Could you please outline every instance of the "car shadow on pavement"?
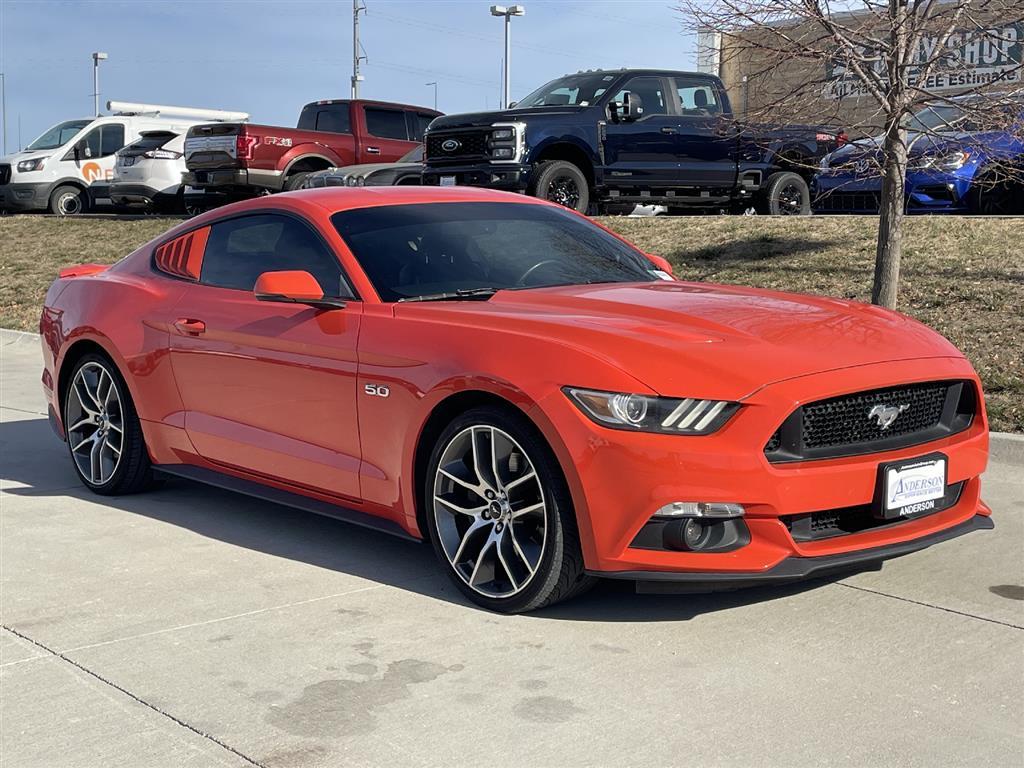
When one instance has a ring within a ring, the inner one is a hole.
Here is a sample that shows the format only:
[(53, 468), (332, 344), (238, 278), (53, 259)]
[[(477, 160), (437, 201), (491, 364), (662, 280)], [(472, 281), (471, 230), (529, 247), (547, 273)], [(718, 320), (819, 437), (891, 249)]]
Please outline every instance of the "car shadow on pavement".
[[(355, 576), (452, 603), (473, 607), (446, 578), (429, 547), (339, 521), (174, 477), (159, 488), (136, 496), (106, 497), (92, 494), (79, 483), (64, 445), (53, 434), (45, 418), (0, 422), (0, 454), (4, 457), (0, 472), (4, 493), (17, 497), (44, 497), (76, 499), (160, 521), (235, 546)], [(785, 598), (820, 585), (822, 581), (707, 594), (655, 595), (634, 594), (633, 583), (602, 580), (593, 590), (570, 601), (528, 615), (537, 620), (602, 621), (685, 621), (701, 615), (759, 602)]]

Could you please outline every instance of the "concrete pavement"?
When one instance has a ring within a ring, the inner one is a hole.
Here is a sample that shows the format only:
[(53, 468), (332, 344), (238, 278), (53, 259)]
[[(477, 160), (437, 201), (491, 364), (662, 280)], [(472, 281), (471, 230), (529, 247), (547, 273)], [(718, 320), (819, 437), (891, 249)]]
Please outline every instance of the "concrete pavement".
[(549, 765), (1022, 766), (1024, 752), (1024, 440), (998, 439), (984, 489), (998, 526), (885, 564), (883, 569), (833, 581), (704, 596), (636, 596), (626, 585), (609, 583), (573, 602), (527, 616), (502, 617), (471, 608), (440, 573), (428, 548), (325, 519), (175, 479), (151, 494), (107, 500), (79, 486), (64, 447), (49, 431), (39, 388), (38, 338), (1, 332), (0, 359), (0, 766), (120, 766)]

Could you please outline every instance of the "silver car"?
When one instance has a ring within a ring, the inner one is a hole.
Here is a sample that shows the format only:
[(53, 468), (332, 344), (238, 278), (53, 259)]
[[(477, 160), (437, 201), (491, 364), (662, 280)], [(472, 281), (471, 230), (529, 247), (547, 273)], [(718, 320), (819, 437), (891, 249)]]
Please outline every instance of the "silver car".
[(362, 164), (343, 167), (334, 167), (312, 173), (308, 175), (299, 188), (312, 188), (332, 186), (379, 186), (420, 185), (422, 168), (423, 150), (422, 145), (411, 150), (396, 162), (390, 163), (382, 163)]

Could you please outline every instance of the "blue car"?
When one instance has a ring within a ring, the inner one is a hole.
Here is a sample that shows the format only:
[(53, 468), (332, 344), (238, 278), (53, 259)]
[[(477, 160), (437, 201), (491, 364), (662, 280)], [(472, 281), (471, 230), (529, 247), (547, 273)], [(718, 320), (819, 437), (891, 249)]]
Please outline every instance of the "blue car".
[[(927, 105), (913, 116), (907, 126), (910, 149), (906, 182), (906, 213), (976, 213), (992, 215), (1024, 214), (1024, 187), (1020, 175), (1024, 170), (1024, 115), (1019, 116), (1012, 128), (996, 130), (980, 130), (972, 123), (969, 109), (965, 109), (963, 101), (953, 100)], [(848, 144), (824, 157), (811, 185), (812, 208), (815, 213), (879, 213), (881, 191), (881, 136)]]

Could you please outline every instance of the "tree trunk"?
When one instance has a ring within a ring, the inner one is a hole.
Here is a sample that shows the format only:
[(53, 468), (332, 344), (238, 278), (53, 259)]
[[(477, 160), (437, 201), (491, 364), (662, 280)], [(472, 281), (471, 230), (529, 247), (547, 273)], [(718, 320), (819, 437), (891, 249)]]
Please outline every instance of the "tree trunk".
[(872, 303), (891, 309), (896, 307), (899, 283), (902, 248), (902, 233), (905, 208), (905, 183), (907, 160), (906, 134), (902, 127), (896, 124), (886, 134), (884, 148), (884, 163), (880, 204), (880, 215), (872, 296)]

